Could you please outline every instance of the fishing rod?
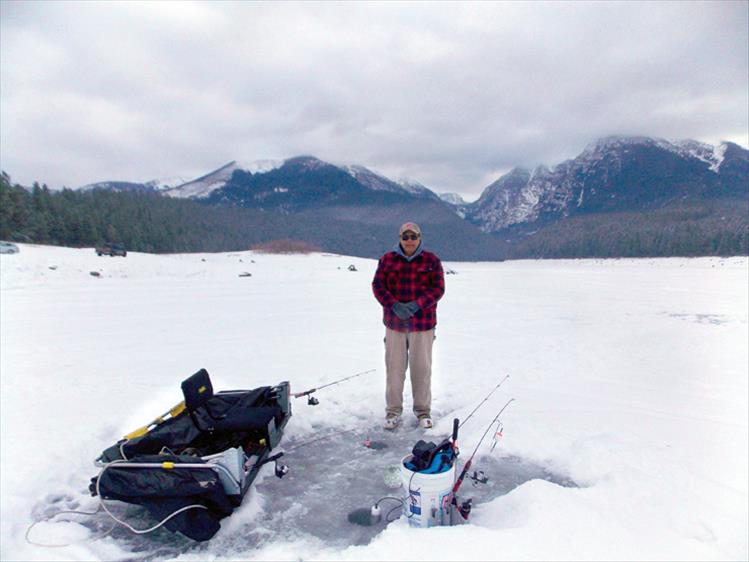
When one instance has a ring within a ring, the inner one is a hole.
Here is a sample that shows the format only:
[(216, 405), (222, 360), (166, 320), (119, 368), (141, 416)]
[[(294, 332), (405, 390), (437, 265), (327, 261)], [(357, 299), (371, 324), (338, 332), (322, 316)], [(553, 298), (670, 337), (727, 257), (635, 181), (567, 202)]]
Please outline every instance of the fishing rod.
[(355, 431), (360, 428), (355, 427), (349, 429), (338, 431), (333, 432), (301, 443), (290, 448), (284, 450), (284, 454), (290, 453), (298, 449), (312, 444), (317, 442), (331, 438), (336, 436), (341, 435)]
[(496, 390), (500, 388), (505, 381), (511, 376), (508, 374), (492, 389), (461, 423), (457, 417), (453, 421), (453, 430), (451, 435), (452, 441), (452, 446), (456, 457), (458, 456), (459, 450), (457, 445), (458, 431), (479, 409), (492, 395)]
[(459, 430), (478, 410), (492, 395), (496, 390), (500, 388), (505, 381), (511, 376), (508, 374), (491, 390), (473, 410), (461, 423), (458, 418), (454, 418), (452, 432), (448, 438), (451, 442), (452, 449), (455, 457), (459, 456), (458, 437)]
[(496, 390), (500, 388), (505, 381), (511, 376), (508, 373), (499, 383), (499, 384), (494, 387), (487, 395), (474, 409), (459, 425), (458, 428), (462, 427), (475, 413), (491, 396)]
[(365, 371), (348, 376), (305, 391), (291, 394), (292, 397), (297, 398), (308, 396), (308, 405), (314, 406), (319, 404), (319, 400), (313, 396), (311, 396), (314, 392), (330, 386), (339, 384), (348, 380), (367, 374), (377, 371), (375, 369), (371, 369), (366, 371)]
[(482, 443), (489, 431), (499, 419), (499, 418), (504, 411), (515, 399), (511, 398), (501, 409), (486, 429), (478, 443), (472, 454), (468, 459), (455, 483), (451, 492), (452, 498), (454, 502), (455, 495), (459, 489), (466, 475), (472, 464), (473, 459)]
[(301, 443), (288, 449), (281, 450), (275, 454), (257, 462), (253, 466), (253, 468), (258, 468), (265, 464), (272, 462), (275, 462), (275, 474), (278, 478), (282, 478), (289, 472), (289, 468), (287, 465), (278, 463), (278, 459), (300, 448), (305, 447), (314, 443), (357, 430), (358, 428), (354, 427), (349, 429), (334, 432)]

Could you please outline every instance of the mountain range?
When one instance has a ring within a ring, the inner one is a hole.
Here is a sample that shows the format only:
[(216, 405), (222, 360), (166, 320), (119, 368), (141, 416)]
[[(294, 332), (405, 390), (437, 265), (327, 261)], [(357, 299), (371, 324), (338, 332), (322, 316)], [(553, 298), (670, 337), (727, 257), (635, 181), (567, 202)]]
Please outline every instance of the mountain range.
[(717, 146), (691, 141), (672, 142), (644, 137), (608, 137), (591, 144), (577, 157), (550, 168), (540, 166), (532, 170), (516, 168), (486, 188), (476, 203), (464, 206), (467, 218), (488, 232), (502, 232), (514, 228), (534, 228), (578, 214), (626, 211), (644, 211), (684, 202), (730, 197), (747, 198), (749, 190), (749, 151), (733, 143), (723, 143)]
[[(361, 165), (337, 166), (308, 155), (280, 161), (262, 160), (243, 165), (233, 161), (188, 182), (177, 178), (140, 184), (123, 181), (92, 183), (81, 189), (103, 189), (117, 191), (148, 191), (174, 198), (197, 200), (209, 205), (224, 205), (253, 209), (317, 223), (334, 222), (370, 231), (372, 237), (385, 236), (404, 220), (421, 222), (437, 250), (470, 253), (477, 259), (495, 259), (501, 255), (515, 256), (514, 247), (524, 247), (523, 255), (538, 255), (536, 244), (548, 249), (553, 239), (572, 237), (598, 255), (625, 253), (615, 245), (611, 250), (595, 250), (595, 238), (582, 243), (580, 239), (616, 231), (622, 236), (663, 237), (655, 232), (657, 225), (674, 232), (684, 227), (686, 218), (701, 231), (694, 236), (742, 236), (749, 206), (749, 151), (729, 141), (715, 146), (691, 140), (671, 141), (647, 137), (611, 136), (592, 142), (579, 156), (551, 167), (539, 166), (534, 169), (514, 168), (486, 187), (477, 201), (468, 204), (455, 194), (438, 195), (418, 182), (394, 181)], [(551, 254), (572, 255), (579, 253), (557, 248)], [(723, 223), (731, 225), (727, 235)], [(659, 251), (668, 252), (668, 243)]]

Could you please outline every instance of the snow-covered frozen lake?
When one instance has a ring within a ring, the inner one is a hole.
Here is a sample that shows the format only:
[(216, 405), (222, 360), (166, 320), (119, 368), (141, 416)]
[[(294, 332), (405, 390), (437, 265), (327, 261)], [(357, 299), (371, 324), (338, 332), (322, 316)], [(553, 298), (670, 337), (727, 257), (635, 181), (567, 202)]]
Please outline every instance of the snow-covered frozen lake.
[[(127, 258), (97, 257), (93, 250), (20, 245), (20, 254), (0, 256), (0, 558), (4, 560), (272, 559), (383, 560), (746, 560), (749, 556), (749, 263), (746, 258), (524, 261), (497, 263), (445, 263), (458, 274), (446, 276), (447, 293), (440, 304), (433, 381), (435, 428), (424, 435), (410, 418), (393, 436), (376, 429), (384, 414), (384, 370), (381, 313), (369, 287), (377, 261), (336, 255), (278, 256), (246, 252), (157, 256), (130, 252)], [(44, 549), (24, 539), (29, 524), (60, 509), (95, 510), (97, 503), (86, 487), (97, 471), (91, 460), (126, 432), (144, 424), (181, 399), (179, 382), (202, 367), (210, 372), (215, 389), (248, 388), (290, 380), (295, 392), (373, 368), (376, 372), (319, 392), (316, 408), (297, 400), (281, 448), (343, 430), (352, 430), (286, 455), (291, 474), (280, 481), (266, 468), (241, 506), (209, 543), (197, 544), (166, 532), (136, 539), (121, 529), (101, 539), (83, 515), (34, 526), (33, 541), (71, 545)], [(476, 501), (469, 525), (414, 531), (402, 519), (378, 528), (354, 526), (346, 517), (353, 507), (367, 507), (387, 491), (382, 472), (422, 437), (435, 440), (449, 433), (453, 417), (464, 417), (506, 373), (511, 377), (462, 430), (460, 441), (465, 460), (494, 415), (511, 396), (517, 399), (503, 416), (504, 436), (492, 454), (486, 442), (475, 463), (490, 479), (484, 487), (463, 486)], [(367, 436), (388, 445), (378, 452), (361, 446)]]

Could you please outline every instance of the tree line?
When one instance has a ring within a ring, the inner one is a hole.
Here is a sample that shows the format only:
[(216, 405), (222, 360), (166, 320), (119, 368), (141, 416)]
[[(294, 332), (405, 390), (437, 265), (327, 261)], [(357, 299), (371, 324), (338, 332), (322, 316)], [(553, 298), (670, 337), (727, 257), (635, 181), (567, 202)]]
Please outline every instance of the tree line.
[(0, 239), (76, 247), (93, 246), (106, 241), (124, 244), (128, 250), (159, 253), (170, 252), (227, 251), (246, 249), (253, 244), (273, 239), (275, 233), (284, 231), (283, 220), (254, 210), (218, 206), (207, 206), (193, 201), (173, 199), (154, 193), (140, 192), (116, 192), (104, 190), (83, 191), (66, 189), (57, 192), (35, 182), (30, 191), (18, 185), (12, 185), (8, 175), (3, 173), (0, 183)]
[(556, 222), (531, 235), (515, 241), (508, 248), (508, 257), (517, 258), (656, 257), (683, 256), (716, 256), (749, 255), (749, 203), (746, 199), (724, 198), (686, 202), (667, 208), (636, 212), (601, 213), (580, 215)]
[[(12, 183), (8, 175), (3, 172), (0, 181), (0, 239), (6, 240), (78, 247), (94, 246), (105, 241), (123, 243), (128, 250), (157, 253), (239, 251), (259, 245), (273, 246), (273, 241), (299, 241), (324, 251), (367, 257), (377, 257), (392, 245), (392, 229), (382, 225), (370, 225), (297, 214), (289, 215), (225, 205), (212, 205), (145, 192), (83, 191), (66, 189), (54, 191), (36, 182), (30, 190)], [(502, 243), (502, 250), (485, 259), (521, 258), (649, 257), (670, 256), (749, 255), (749, 201), (735, 198), (697, 201), (646, 212), (600, 213), (574, 216), (541, 228), (538, 232)], [(445, 245), (443, 258), (453, 260), (469, 259), (466, 250), (451, 252)], [(439, 241), (446, 236), (436, 224), (431, 231), (433, 248), (440, 250)]]

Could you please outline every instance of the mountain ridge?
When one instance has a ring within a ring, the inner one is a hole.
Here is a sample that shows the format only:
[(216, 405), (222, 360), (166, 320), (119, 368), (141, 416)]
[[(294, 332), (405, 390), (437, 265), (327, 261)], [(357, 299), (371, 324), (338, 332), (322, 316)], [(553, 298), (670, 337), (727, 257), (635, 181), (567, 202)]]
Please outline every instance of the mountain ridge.
[[(313, 220), (358, 223), (379, 232), (382, 225), (414, 220), (439, 226), (440, 238), (447, 244), (450, 230), (460, 234), (460, 243), (469, 246), (475, 230), (528, 249), (535, 245), (548, 248), (553, 236), (571, 237), (590, 247), (598, 247), (589, 232), (605, 233), (607, 220), (611, 222), (611, 236), (628, 237), (626, 224), (639, 229), (648, 240), (660, 228), (666, 237), (680, 228), (676, 222), (701, 214), (700, 229), (706, 233), (722, 232), (725, 210), (731, 215), (729, 238), (739, 231), (742, 218), (723, 204), (713, 205), (712, 200), (734, 201), (733, 207), (740, 210), (749, 205), (749, 151), (734, 143), (724, 142), (714, 145), (688, 139), (675, 141), (649, 137), (612, 135), (590, 142), (578, 155), (552, 166), (516, 167), (489, 184), (475, 202), (467, 203), (459, 197), (441, 196), (416, 181), (391, 179), (362, 165), (338, 166), (309, 155), (280, 160), (261, 160), (241, 165), (235, 160), (188, 182), (158, 190), (143, 183), (143, 189), (174, 198), (193, 199), (205, 204), (244, 207), (287, 216), (303, 215)], [(109, 190), (138, 190), (138, 183), (108, 182)], [(536, 256), (540, 250), (534, 247), (527, 252)], [(570, 221), (568, 226), (555, 227)]]
[(612, 136), (597, 140), (586, 147), (578, 156), (551, 167), (539, 166), (533, 169), (515, 168), (488, 186), (477, 201), (465, 206), (466, 218), (486, 232), (503, 234), (522, 226), (534, 228), (581, 213), (646, 210), (688, 198), (736, 197), (741, 199), (748, 197), (747, 179), (749, 175), (749, 151), (733, 143), (725, 142), (715, 146), (695, 141), (674, 142), (646, 137), (628, 137)]

